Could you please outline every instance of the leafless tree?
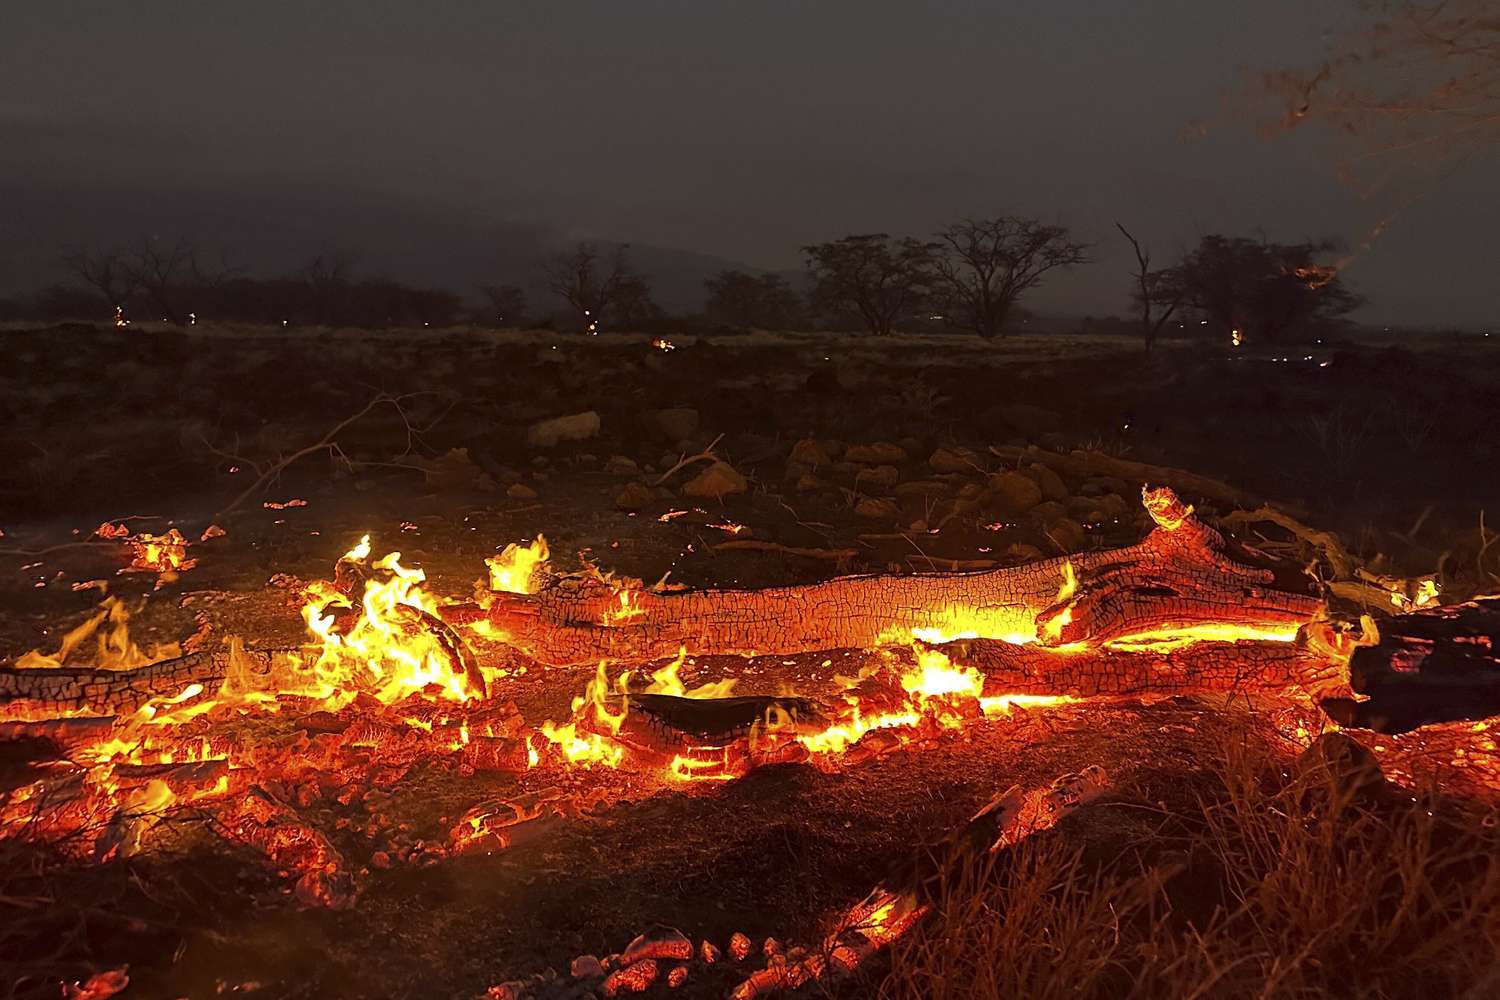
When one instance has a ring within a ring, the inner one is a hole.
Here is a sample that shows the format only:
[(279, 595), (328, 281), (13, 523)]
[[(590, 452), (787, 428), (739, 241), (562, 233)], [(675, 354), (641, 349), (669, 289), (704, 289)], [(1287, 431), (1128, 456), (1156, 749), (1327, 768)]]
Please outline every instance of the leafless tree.
[(1184, 301), (1185, 291), (1180, 275), (1175, 268), (1152, 270), (1150, 266), (1150, 252), (1121, 224), (1116, 221), (1116, 226), (1133, 248), (1137, 263), (1134, 275), (1136, 286), (1133, 297), (1140, 314), (1139, 321), (1145, 349), (1149, 353), (1159, 333)]
[(815, 283), (812, 297), (815, 307), (825, 313), (857, 313), (872, 334), (885, 335), (891, 333), (900, 318), (920, 306), (930, 292), (935, 279), (933, 268), (933, 245), (911, 238), (894, 239), (884, 233), (845, 236), (839, 240), (803, 247)]
[(212, 284), (221, 279), (224, 272), (208, 272), (200, 267), (195, 246), (181, 238), (169, 245), (144, 236), (124, 260), (124, 265), (132, 280), (169, 322), (181, 325), (186, 314), (180, 300), (185, 286), (191, 283)]
[(600, 254), (594, 244), (582, 241), (571, 249), (556, 254), (546, 261), (544, 267), (546, 282), (551, 291), (568, 303), (574, 312), (580, 329), (590, 332), (597, 332), (611, 306), (616, 304), (622, 291), (637, 279), (629, 267), (626, 246), (619, 246), (606, 266), (602, 261)]
[(940, 250), (935, 259), (940, 286), (952, 305), (948, 308), (961, 314), (961, 323), (986, 339), (1002, 333), (1008, 312), (1023, 293), (1039, 284), (1044, 275), (1053, 269), (1088, 262), (1087, 245), (1070, 240), (1068, 229), (1021, 217), (998, 217), (989, 219), (966, 219), (949, 226), (938, 234)]
[(343, 254), (319, 254), (300, 269), (296, 276), (308, 288), (315, 322), (321, 325), (330, 325), (342, 320), (343, 305), (349, 296), (353, 268), (351, 258)]
[(480, 287), (490, 307), (490, 314), (499, 326), (519, 326), (525, 314), (526, 302), (524, 290), (512, 285), (504, 285), (486, 284)]
[(1316, 68), (1264, 73), (1262, 87), (1284, 101), (1284, 113), (1275, 125), (1285, 129), (1321, 122), (1354, 141), (1344, 162), (1348, 177), (1370, 185), (1424, 160), (1445, 163), (1500, 140), (1500, 16), (1494, 0), (1393, 0), (1379, 4), (1361, 0), (1360, 8), (1373, 14), (1365, 29), (1336, 41)]
[(121, 316), (129, 299), (138, 286), (120, 251), (108, 251), (92, 252), (81, 248), (65, 253), (62, 258), (63, 265), (76, 277), (101, 295), (111, 309)]

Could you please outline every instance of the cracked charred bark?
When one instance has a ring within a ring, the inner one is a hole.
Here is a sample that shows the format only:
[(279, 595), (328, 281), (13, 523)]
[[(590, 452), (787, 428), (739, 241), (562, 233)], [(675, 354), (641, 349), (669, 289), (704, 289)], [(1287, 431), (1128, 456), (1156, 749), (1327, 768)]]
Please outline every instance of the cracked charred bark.
[(449, 608), (444, 615), (457, 622), (487, 617), (517, 648), (550, 665), (594, 664), (601, 660), (647, 660), (674, 655), (682, 647), (690, 654), (788, 654), (847, 648), (867, 648), (926, 635), (1036, 641), (1049, 646), (1102, 641), (1138, 634), (1221, 623), (1265, 630), (1291, 630), (1315, 617), (1324, 607), (1301, 570), (1288, 571), (1228, 545), (1222, 535), (1199, 520), (1169, 489), (1144, 492), (1144, 500), (1157, 526), (1139, 545), (981, 572), (842, 577), (806, 586), (751, 590), (627, 591), (593, 578), (565, 577), (535, 595), (496, 594), (488, 611), (472, 605)]

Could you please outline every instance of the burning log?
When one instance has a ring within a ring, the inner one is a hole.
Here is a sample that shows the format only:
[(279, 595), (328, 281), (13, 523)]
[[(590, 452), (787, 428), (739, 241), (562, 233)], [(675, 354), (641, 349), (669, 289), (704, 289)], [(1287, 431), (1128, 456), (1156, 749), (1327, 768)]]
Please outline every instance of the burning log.
[(1209, 641), (1141, 647), (1111, 643), (1061, 649), (976, 638), (930, 647), (985, 674), (984, 694), (1063, 695), (1078, 697), (1207, 694), (1317, 695), (1343, 693), (1348, 687), (1340, 664), (1300, 641), (1251, 640)]
[(200, 685), (202, 690), (212, 692), (224, 681), (236, 656), (248, 657), (253, 667), (265, 672), (270, 670), (273, 653), (225, 649), (210, 651), (200, 651), (132, 669), (118, 670), (65, 667), (47, 668), (0, 668), (0, 716), (25, 719), (46, 719), (88, 713), (130, 713), (155, 698), (178, 695), (192, 685)]
[(1348, 665), (1352, 690), (1368, 697), (1365, 701), (1341, 700), (1324, 703), (1338, 722), (1386, 732), (1403, 733), (1426, 723), (1481, 719), (1500, 714), (1500, 597), (1488, 597), (1461, 604), (1418, 611), (1380, 621), (1377, 642), (1355, 649)]
[(1304, 573), (1275, 568), (1252, 553), (1231, 548), (1217, 531), (1202, 523), (1169, 489), (1143, 491), (1143, 500), (1157, 526), (1142, 542), (1130, 547), (981, 572), (841, 577), (808, 586), (745, 590), (650, 591), (622, 588), (597, 578), (566, 577), (536, 594), (495, 593), (489, 610), (466, 604), (443, 610), (450, 622), (471, 622), (486, 618), (528, 654), (551, 665), (666, 658), (684, 647), (689, 654), (791, 654), (841, 648), (867, 648), (912, 637), (978, 637), (1054, 646), (1108, 640), (1145, 633), (1182, 632), (1207, 625), (1238, 630), (1237, 636), (1292, 632), (1323, 609)]

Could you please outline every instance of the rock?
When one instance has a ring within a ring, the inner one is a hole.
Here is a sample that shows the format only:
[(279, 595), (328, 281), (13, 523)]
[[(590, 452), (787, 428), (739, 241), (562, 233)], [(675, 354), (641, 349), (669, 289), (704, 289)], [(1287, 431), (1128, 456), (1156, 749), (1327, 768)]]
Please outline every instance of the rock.
[(659, 969), (656, 960), (648, 958), (623, 967), (609, 974), (601, 987), (606, 997), (612, 997), (622, 993), (642, 993), (654, 983), (658, 975)]
[(725, 496), (747, 492), (748, 486), (746, 479), (730, 465), (721, 461), (716, 461), (683, 486), (682, 491), (684, 495), (698, 498), (719, 499)]
[(1130, 505), (1119, 493), (1107, 493), (1098, 498), (1099, 508), (1110, 518), (1122, 518), (1128, 515), (1131, 509)]
[(700, 941), (699, 956), (703, 964), (716, 964), (721, 958), (721, 950), (716, 946), (706, 939)]
[(1029, 562), (1040, 561), (1043, 557), (1043, 553), (1036, 546), (1026, 543), (1018, 542), (1010, 544), (1003, 553), (1007, 558), (1016, 560), (1020, 562)]
[(1294, 778), (1309, 785), (1311, 790), (1321, 788), (1333, 790), (1337, 795), (1356, 795), (1370, 792), (1384, 784), (1385, 778), (1377, 760), (1370, 750), (1353, 738), (1341, 732), (1329, 732), (1320, 736), (1293, 763), (1291, 771)]
[(900, 472), (896, 467), (889, 465), (877, 465), (861, 469), (855, 476), (855, 487), (874, 487), (878, 489), (885, 490), (895, 485), (900, 477)]
[(940, 447), (928, 459), (929, 466), (935, 471), (941, 473), (971, 473), (984, 470), (985, 466), (981, 456), (971, 449), (958, 447), (954, 448)]
[(788, 460), (815, 469), (830, 464), (833, 460), (826, 449), (816, 439), (809, 438), (800, 440), (792, 447)]
[(699, 412), (692, 408), (681, 407), (657, 410), (652, 416), (654, 423), (670, 441), (677, 442), (690, 438), (699, 428)]
[(1035, 506), (1043, 500), (1042, 488), (1033, 480), (1020, 472), (1006, 471), (990, 476), (989, 489), (1000, 510), (1011, 516), (1021, 515)]
[(422, 469), (428, 488), (439, 492), (494, 488), (494, 481), (473, 462), (466, 448), (453, 448), (436, 459), (412, 458), (413, 464)]
[(809, 473), (802, 476), (798, 479), (794, 487), (797, 493), (802, 493), (811, 492), (825, 488), (826, 484), (819, 478)]
[(626, 456), (617, 454), (610, 457), (606, 463), (603, 471), (612, 475), (635, 475), (639, 473), (639, 467), (636, 461)]
[(793, 461), (789, 461), (786, 466), (784, 478), (789, 481), (793, 481), (813, 472), (812, 467), (805, 464)]
[(1028, 512), (1028, 516), (1034, 519), (1036, 523), (1047, 524), (1067, 516), (1069, 512), (1064, 505), (1055, 501), (1044, 501), (1033, 508)]
[(743, 961), (750, 953), (752, 944), (749, 938), (741, 932), (734, 932), (730, 939), (728, 949), (731, 956), (737, 961)]
[(629, 964), (645, 959), (669, 959), (685, 961), (691, 959), (693, 952), (691, 941), (676, 928), (663, 927), (635, 937), (621, 955), (622, 963)]
[(843, 458), (847, 461), (874, 465), (903, 463), (908, 457), (906, 451), (898, 445), (890, 442), (878, 442), (864, 445), (850, 445)]
[(763, 944), (763, 953), (768, 958), (777, 956), (784, 953), (784, 948), (778, 940), (772, 937), (768, 937)]
[(929, 531), (929, 525), (927, 521), (923, 519), (919, 519), (914, 521), (908, 526), (908, 530), (915, 534), (927, 534)]
[(1017, 430), (1034, 437), (1059, 428), (1061, 424), (1061, 417), (1055, 411), (1023, 402), (1015, 402), (1000, 407), (998, 413), (1005, 422)]
[(1048, 431), (1037, 436), (1036, 440), (1039, 445), (1050, 450), (1061, 452), (1069, 450), (1072, 440), (1068, 435), (1060, 431)]
[(595, 411), (586, 411), (581, 413), (544, 420), (531, 425), (528, 429), (526, 439), (528, 445), (535, 448), (551, 448), (562, 442), (580, 441), (595, 437), (600, 431), (600, 417)]
[(680, 988), (686, 981), (690, 972), (686, 965), (680, 965), (671, 969), (668, 974), (667, 983), (668, 987), (672, 989)]
[(1045, 499), (1053, 501), (1065, 501), (1069, 495), (1069, 491), (1064, 481), (1055, 471), (1045, 465), (1037, 464), (1032, 464), (1022, 471), (1037, 482)]
[(573, 958), (570, 967), (570, 974), (576, 979), (603, 978), (605, 971), (599, 959), (590, 953)]
[(975, 483), (966, 483), (960, 489), (958, 493), (959, 498), (965, 500), (973, 500), (978, 498), (983, 492), (983, 487)]
[(919, 480), (896, 484), (892, 491), (895, 495), (902, 498), (917, 496), (923, 497), (944, 496), (950, 491), (947, 483), (930, 480)]
[(1066, 555), (1080, 551), (1083, 547), (1086, 537), (1085, 531), (1079, 523), (1068, 518), (1059, 518), (1046, 525), (1045, 532), (1049, 539)]
[(615, 497), (615, 507), (619, 510), (633, 513), (638, 512), (655, 502), (657, 498), (654, 490), (641, 482), (634, 482), (625, 486)]
[(521, 483), (515, 483), (508, 487), (505, 494), (512, 499), (521, 500), (535, 500), (538, 496), (537, 491)]
[(855, 515), (869, 520), (889, 522), (893, 521), (900, 516), (900, 508), (891, 500), (880, 498), (867, 498), (860, 501), (854, 508)]

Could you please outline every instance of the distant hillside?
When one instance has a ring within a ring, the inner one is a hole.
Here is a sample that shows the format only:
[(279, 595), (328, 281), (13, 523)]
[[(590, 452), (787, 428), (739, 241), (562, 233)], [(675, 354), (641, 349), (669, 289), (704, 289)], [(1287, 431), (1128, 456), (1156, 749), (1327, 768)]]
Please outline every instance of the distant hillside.
[[(268, 195), (135, 188), (85, 189), (28, 178), (0, 177), (0, 203), (7, 204), (9, 217), (0, 222), (0, 294), (25, 293), (67, 277), (56, 262), (64, 248), (127, 245), (148, 234), (163, 240), (189, 238), (216, 261), (221, 254), (226, 262), (254, 275), (271, 276), (293, 271), (317, 254), (344, 252), (353, 258), (355, 272), (446, 288), (472, 298), (483, 283), (516, 284), (526, 289), (532, 309), (543, 310), (556, 306), (542, 284), (540, 262), (549, 251), (566, 243), (554, 230), (474, 216), (463, 217), (348, 191), (289, 189)], [(744, 263), (685, 250), (632, 244), (630, 254), (634, 266), (648, 277), (658, 303), (671, 312), (692, 312), (702, 308), (704, 279), (726, 268), (756, 270)]]

